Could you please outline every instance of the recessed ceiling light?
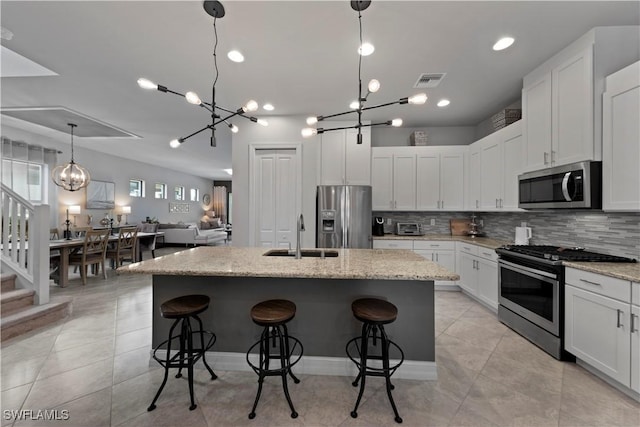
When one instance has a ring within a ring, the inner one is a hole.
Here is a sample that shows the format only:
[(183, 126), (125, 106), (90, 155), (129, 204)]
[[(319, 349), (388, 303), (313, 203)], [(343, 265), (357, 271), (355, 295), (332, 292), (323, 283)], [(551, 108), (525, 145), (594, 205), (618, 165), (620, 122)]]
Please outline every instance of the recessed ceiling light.
[(374, 52), (375, 48), (371, 43), (365, 42), (358, 49), (358, 53), (363, 56), (368, 56), (372, 54)]
[(267, 103), (263, 105), (263, 109), (268, 111), (272, 111), (274, 110), (274, 106), (272, 104), (268, 103)]
[(438, 107), (445, 107), (449, 105), (450, 103), (451, 102), (447, 99), (441, 99), (437, 104)]
[(240, 63), (244, 61), (244, 56), (240, 52), (236, 50), (233, 50), (227, 53), (229, 54), (227, 55), (230, 60), (234, 62)]
[(493, 45), (493, 49), (494, 51), (498, 51), (503, 50), (511, 46), (514, 42), (514, 38), (510, 37), (504, 37), (499, 40)]
[(232, 171), (233, 173), (232, 169), (223, 169), (227, 174), (232, 175)]

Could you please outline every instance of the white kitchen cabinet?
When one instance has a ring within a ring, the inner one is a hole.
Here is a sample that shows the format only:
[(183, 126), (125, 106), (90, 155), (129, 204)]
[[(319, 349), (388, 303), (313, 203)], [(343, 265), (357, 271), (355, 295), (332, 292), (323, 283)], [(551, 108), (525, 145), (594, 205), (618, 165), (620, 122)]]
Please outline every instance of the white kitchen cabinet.
[(631, 335), (631, 389), (640, 394), (640, 283), (632, 282), (632, 294), (631, 317), (631, 325), (630, 329)]
[(481, 152), (480, 145), (474, 142), (469, 149), (469, 158), (468, 175), (467, 180), (468, 184), (466, 208), (469, 210), (479, 210), (480, 206), (481, 192)]
[[(565, 349), (582, 361), (629, 389), (638, 378), (633, 381), (632, 376), (636, 374), (638, 354), (638, 343), (633, 346), (634, 338), (632, 331), (632, 283), (628, 281), (570, 268), (565, 269)], [(635, 332), (635, 317), (633, 319)]]
[(587, 160), (600, 160), (602, 152), (602, 106), (601, 101), (604, 77), (638, 59), (640, 42), (637, 35), (637, 27), (596, 27), (528, 74), (523, 80), (522, 103), (524, 127), (523, 131), (526, 156), (525, 172)]
[(416, 167), (417, 184), (416, 189), (416, 206), (418, 210), (460, 210), (464, 208), (464, 182), (465, 178), (464, 167), (464, 155), (467, 148), (435, 147), (420, 147), (417, 152)]
[[(445, 268), (453, 272), (456, 272), (455, 242), (441, 241), (436, 241), (414, 240), (413, 244), (414, 252), (422, 256), (426, 259), (437, 263), (441, 265)], [(434, 284), (436, 289), (441, 290), (457, 290), (458, 288), (455, 282), (451, 281), (435, 281)]]
[(473, 296), (477, 295), (477, 282), (476, 265), (477, 257), (463, 252), (458, 252), (457, 259), (458, 273), (460, 277), (458, 285), (469, 294)]
[(465, 243), (457, 242), (456, 245), (458, 273), (461, 277), (457, 284), (471, 296), (481, 302), (495, 311), (498, 309), (498, 278), (497, 255), (493, 250), (478, 246)]
[(407, 149), (411, 147), (383, 147), (372, 150), (372, 210), (416, 210), (416, 155), (414, 151)]
[(502, 198), (503, 175), (502, 170), (502, 144), (496, 133), (494, 133), (475, 143), (480, 145), (480, 158), (481, 162), (480, 171), (480, 210), (484, 211), (491, 210), (496, 210), (500, 208), (500, 202)]
[(518, 185), (518, 176), (522, 171), (524, 163), (524, 159), (523, 152), (524, 148), (522, 132), (522, 121), (518, 121), (501, 130), (499, 134), (502, 143), (503, 187), (502, 198), (500, 202), (501, 209), (506, 210), (515, 211), (519, 210), (518, 205), (519, 188)]
[(387, 239), (383, 240), (379, 239), (373, 239), (373, 249), (400, 249), (413, 250), (413, 240), (403, 239), (394, 239), (396, 240)]
[(636, 62), (606, 78), (606, 90), (603, 97), (603, 211), (640, 211), (640, 169), (638, 163), (640, 156), (640, 127), (637, 122), (640, 115), (640, 62)]
[(320, 185), (371, 185), (371, 146), (370, 129), (363, 129), (363, 144), (357, 144), (357, 130), (350, 129), (328, 132), (320, 135)]

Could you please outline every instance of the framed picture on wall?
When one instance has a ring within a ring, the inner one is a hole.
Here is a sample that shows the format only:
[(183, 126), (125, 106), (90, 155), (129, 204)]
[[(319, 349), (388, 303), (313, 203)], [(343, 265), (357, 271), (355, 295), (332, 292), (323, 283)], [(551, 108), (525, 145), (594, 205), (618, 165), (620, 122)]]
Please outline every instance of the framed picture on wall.
[(86, 188), (86, 209), (115, 209), (115, 183), (102, 181), (92, 180)]

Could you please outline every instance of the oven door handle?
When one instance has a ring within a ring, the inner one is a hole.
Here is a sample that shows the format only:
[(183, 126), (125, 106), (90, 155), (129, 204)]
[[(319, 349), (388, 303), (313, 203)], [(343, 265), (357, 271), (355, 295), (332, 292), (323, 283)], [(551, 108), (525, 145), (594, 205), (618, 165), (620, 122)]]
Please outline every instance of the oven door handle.
[(558, 282), (557, 275), (550, 273), (542, 271), (537, 270), (527, 267), (510, 262), (500, 259), (499, 261), (499, 265), (503, 265), (509, 269), (517, 271), (528, 276), (534, 277), (542, 279), (544, 277), (548, 278), (553, 279), (554, 282)]

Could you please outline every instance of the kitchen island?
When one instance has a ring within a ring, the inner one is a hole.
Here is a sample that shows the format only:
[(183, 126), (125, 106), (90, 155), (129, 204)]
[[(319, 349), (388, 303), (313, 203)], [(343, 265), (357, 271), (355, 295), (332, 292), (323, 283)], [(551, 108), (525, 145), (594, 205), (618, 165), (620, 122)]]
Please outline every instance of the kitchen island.
[(360, 334), (361, 325), (351, 314), (351, 301), (363, 297), (376, 297), (389, 300), (398, 307), (398, 319), (385, 328), (390, 336), (405, 351), (405, 363), (396, 373), (397, 378), (436, 379), (434, 316), (434, 280), (458, 280), (458, 275), (410, 251), (377, 249), (339, 249), (337, 257), (304, 257), (298, 260), (292, 257), (264, 256), (269, 248), (198, 247), (192, 249), (119, 268), (119, 274), (151, 274), (153, 278), (153, 347), (166, 339), (171, 321), (161, 318), (159, 304), (169, 299), (186, 294), (203, 294), (211, 297), (211, 306), (201, 316), (206, 329), (216, 332), (217, 341), (210, 356), (215, 369), (230, 370), (249, 370), (244, 353), (259, 337), (261, 329), (251, 321), (249, 314), (251, 307), (260, 301), (277, 298), (288, 299), (297, 305), (296, 317), (288, 324), (290, 334), (300, 339), (304, 346), (304, 358), (297, 368), (300, 373), (332, 375), (349, 375), (355, 372), (353, 365), (346, 357), (345, 346), (349, 339)]

